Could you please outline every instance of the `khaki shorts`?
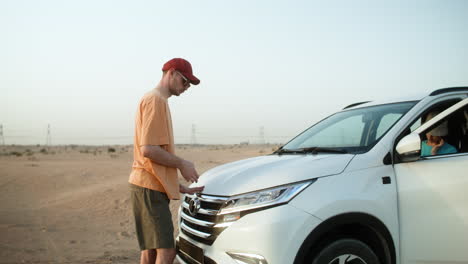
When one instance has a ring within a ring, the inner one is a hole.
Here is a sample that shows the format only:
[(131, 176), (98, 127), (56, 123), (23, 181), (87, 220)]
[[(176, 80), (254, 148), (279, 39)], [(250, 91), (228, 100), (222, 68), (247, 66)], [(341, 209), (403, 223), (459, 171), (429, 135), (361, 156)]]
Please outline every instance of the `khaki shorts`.
[(130, 184), (130, 195), (135, 221), (136, 233), (141, 251), (142, 250), (164, 248), (174, 248), (175, 246), (173, 234), (174, 230), (172, 221), (172, 217), (169, 206), (169, 200), (166, 194), (164, 193)]

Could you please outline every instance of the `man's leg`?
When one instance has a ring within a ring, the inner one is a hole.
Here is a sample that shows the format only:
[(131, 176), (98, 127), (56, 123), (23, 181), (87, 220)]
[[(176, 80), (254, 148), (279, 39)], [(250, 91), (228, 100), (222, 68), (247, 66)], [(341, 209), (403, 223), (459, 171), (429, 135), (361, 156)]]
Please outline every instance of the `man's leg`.
[(173, 248), (159, 248), (161, 249), (157, 249), (157, 259), (156, 264), (173, 264), (176, 254), (176, 250)]
[(155, 264), (156, 260), (156, 250), (154, 249), (148, 249), (150, 250), (145, 250), (141, 251), (141, 253), (140, 264)]

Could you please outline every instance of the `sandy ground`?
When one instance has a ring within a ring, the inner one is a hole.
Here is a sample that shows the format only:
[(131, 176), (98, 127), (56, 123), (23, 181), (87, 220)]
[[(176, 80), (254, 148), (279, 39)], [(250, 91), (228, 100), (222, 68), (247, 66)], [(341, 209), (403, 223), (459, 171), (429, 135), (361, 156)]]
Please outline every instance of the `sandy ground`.
[[(132, 146), (93, 147), (89, 146), (66, 146), (46, 148), (42, 146), (0, 146), (0, 263), (138, 263), (139, 254), (128, 196), (128, 178), (132, 161)], [(224, 163), (249, 157), (270, 154), (275, 147), (271, 145), (261, 146), (182, 146), (177, 147), (177, 155), (194, 162), (199, 173)], [(171, 210), (176, 221), (177, 213), (180, 201), (171, 201)], [(176, 235), (179, 229), (175, 226)]]

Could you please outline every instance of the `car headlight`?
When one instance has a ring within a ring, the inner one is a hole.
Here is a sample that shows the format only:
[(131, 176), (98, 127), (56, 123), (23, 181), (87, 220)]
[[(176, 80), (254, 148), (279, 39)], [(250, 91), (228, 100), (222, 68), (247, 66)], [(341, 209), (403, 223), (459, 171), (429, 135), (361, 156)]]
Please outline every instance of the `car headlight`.
[(223, 223), (235, 221), (247, 213), (263, 209), (288, 203), (292, 199), (316, 180), (303, 182), (285, 185), (263, 190), (243, 194), (230, 197), (229, 199), (225, 201), (218, 214), (223, 218)]

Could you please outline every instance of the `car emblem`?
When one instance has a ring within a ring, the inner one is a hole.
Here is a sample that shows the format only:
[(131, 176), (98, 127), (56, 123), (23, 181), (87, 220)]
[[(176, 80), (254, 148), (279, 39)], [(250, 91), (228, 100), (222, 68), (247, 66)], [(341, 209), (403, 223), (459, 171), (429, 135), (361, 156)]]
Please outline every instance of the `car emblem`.
[(193, 216), (195, 216), (198, 212), (200, 208), (200, 200), (196, 197), (191, 200), (190, 199), (189, 205), (189, 209), (188, 207), (189, 213)]

